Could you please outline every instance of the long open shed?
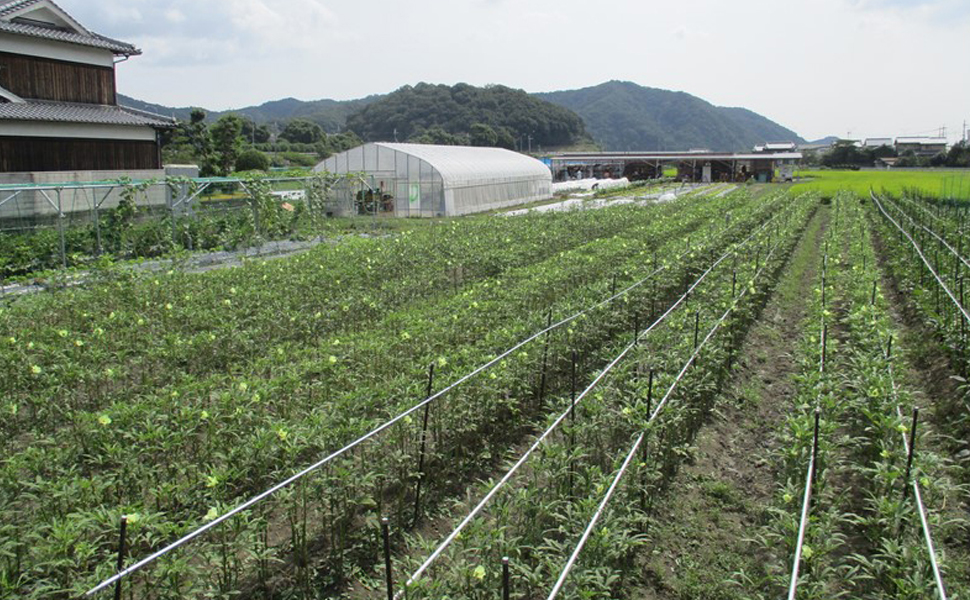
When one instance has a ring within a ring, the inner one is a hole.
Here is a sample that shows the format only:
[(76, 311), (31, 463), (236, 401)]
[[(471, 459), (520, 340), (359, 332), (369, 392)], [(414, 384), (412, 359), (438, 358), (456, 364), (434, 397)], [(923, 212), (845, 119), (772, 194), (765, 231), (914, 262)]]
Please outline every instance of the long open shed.
[(318, 164), (314, 170), (343, 175), (361, 175), (336, 188), (336, 212), (342, 215), (355, 214), (380, 214), (398, 216), (455, 216), (491, 210), (551, 198), (551, 171), (542, 162), (525, 155), (500, 148), (432, 145), (376, 142), (366, 144), (335, 155)]

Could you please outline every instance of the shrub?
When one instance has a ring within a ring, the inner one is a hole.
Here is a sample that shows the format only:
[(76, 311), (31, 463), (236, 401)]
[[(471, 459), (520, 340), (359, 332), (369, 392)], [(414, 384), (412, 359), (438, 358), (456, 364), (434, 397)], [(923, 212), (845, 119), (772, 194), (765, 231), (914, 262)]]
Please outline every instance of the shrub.
[(254, 170), (267, 171), (270, 165), (270, 161), (267, 155), (255, 149), (247, 149), (240, 154), (236, 161), (235, 168), (236, 171), (250, 171)]

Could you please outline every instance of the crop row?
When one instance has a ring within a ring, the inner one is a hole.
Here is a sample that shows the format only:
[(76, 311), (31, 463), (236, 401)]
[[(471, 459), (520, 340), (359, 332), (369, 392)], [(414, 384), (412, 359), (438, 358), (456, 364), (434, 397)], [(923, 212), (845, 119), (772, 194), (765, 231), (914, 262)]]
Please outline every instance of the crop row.
[[(173, 271), (145, 277), (124, 271), (108, 271), (100, 285), (27, 299), (0, 312), (0, 388), (8, 418), (2, 423), (2, 445), (23, 428), (61, 426), (77, 411), (94, 411), (114, 403), (132, 402), (158, 388), (226, 373), (247, 374), (255, 363), (271, 352), (289, 354), (320, 346), (326, 339), (367, 329), (389, 313), (456, 292), (515, 269), (556, 259), (561, 252), (586, 248), (591, 252), (607, 250), (621, 257), (625, 249), (608, 241), (638, 235), (657, 240), (661, 224), (670, 227), (675, 237), (687, 232), (728, 203), (712, 203), (693, 217), (685, 213), (685, 201), (638, 212), (608, 211), (591, 220), (573, 212), (509, 220), (459, 221), (381, 239), (350, 238), (285, 261), (262, 262), (202, 275)], [(648, 261), (657, 247), (643, 244), (636, 250)], [(588, 275), (562, 285), (586, 283)]]
[[(617, 470), (640, 433), (646, 431), (645, 443), (635, 448), (636, 462), (604, 516), (604, 525), (596, 527), (568, 578), (567, 588), (586, 598), (626, 598), (637, 582), (636, 558), (658, 497), (686, 456), (690, 444), (728, 372), (735, 349), (766, 298), (816, 201), (806, 196), (790, 204), (786, 219), (757, 234), (750, 245), (733, 247), (734, 259), (723, 262), (690, 295), (690, 300), (642, 337), (628, 356), (572, 409), (569, 395), (556, 401), (557, 409), (546, 418), (547, 433), (560, 422), (562, 427), (547, 436), (510, 485), (495, 495), (486, 511), (465, 526), (432, 568), (408, 587), (407, 597), (491, 598), (500, 587), (500, 557), (511, 558), (513, 597), (547, 597), (589, 519), (608, 498), (603, 494), (626, 472)], [(436, 536), (412, 535), (401, 550), (404, 574), (413, 573), (439, 542)], [(606, 350), (614, 358), (630, 348), (628, 339)], [(489, 480), (473, 497), (482, 497), (498, 484)], [(464, 499), (457, 499), (454, 512), (468, 511)], [(378, 588), (376, 576), (365, 584)]]
[[(566, 313), (611, 289), (613, 272), (625, 280), (650, 268), (654, 254), (661, 265), (680, 254), (686, 255), (654, 289), (640, 291), (640, 298), (669, 292), (720, 236), (726, 223), (709, 218), (729, 204), (707, 201), (674, 205), (652, 212), (650, 222), (638, 221), (638, 209), (608, 209), (591, 218), (636, 224), (623, 233), (577, 246), (540, 261), (454, 287), (447, 282), (439, 294), (378, 313), (370, 320), (302, 344), (278, 342), (253, 351), (254, 359), (240, 361), (247, 375), (182, 376), (155, 389), (146, 388), (90, 410), (72, 410), (67, 424), (47, 435), (25, 436), (12, 442), (20, 449), (5, 460), (2, 480), (4, 584), (26, 597), (68, 595), (82, 589), (96, 573), (104, 576), (119, 514), (132, 514), (132, 555), (137, 556), (274, 481), (312, 457), (342, 444), (420, 394), (426, 364), (436, 362), (439, 380), (450, 380), (543, 323), (547, 312)], [(365, 448), (322, 472), (312, 483), (315, 533), (301, 545), (322, 544), (328, 549), (325, 574), (338, 582), (360, 549), (359, 521), (380, 512), (403, 512), (409, 503), (400, 492), (414, 477), (416, 432), (410, 423), (374, 448)], [(444, 490), (478, 465), (490, 463), (490, 444), (516, 432), (501, 421), (525, 425), (538, 354), (532, 349), (497, 367), (476, 386), (437, 405), (431, 413), (429, 464), (437, 465), (439, 448), (449, 448), (451, 474), (443, 471), (435, 483)], [(273, 557), (297, 548), (292, 530), (283, 536), (278, 511), (255, 512), (201, 548), (201, 558), (177, 557), (153, 575), (167, 584), (157, 590), (160, 597), (184, 593), (183, 585), (238, 587), (241, 570), (216, 559), (221, 548), (254, 547), (241, 539), (263, 533), (264, 553)], [(215, 288), (230, 277), (240, 296), (250, 296), (250, 316), (292, 292), (252, 276), (274, 269), (305, 271), (314, 264), (304, 258), (239, 270), (250, 275), (212, 274)], [(609, 319), (580, 321), (564, 336), (577, 351), (588, 354), (610, 337)], [(735, 196), (733, 232), (761, 219), (783, 199), (748, 200)], [(474, 224), (462, 224), (431, 235), (440, 254), (457, 256), (479, 242), (462, 237)], [(663, 238), (663, 230), (691, 231), (702, 241), (686, 252), (686, 239)], [(563, 219), (541, 219), (520, 232), (542, 240), (540, 223), (578, 223)], [(162, 294), (170, 288), (149, 281), (121, 283)], [(387, 261), (395, 261), (394, 240), (377, 240)], [(194, 576), (209, 571), (209, 560), (221, 564), (214, 581)], [(280, 505), (292, 507), (301, 490), (293, 487)], [(260, 560), (235, 551), (228, 555), (249, 565)], [(393, 278), (394, 270), (373, 276), (364, 268), (361, 278)], [(393, 509), (384, 506), (386, 498), (400, 498)], [(543, 243), (522, 242), (537, 253)], [(564, 367), (556, 364), (549, 371), (562, 374)], [(173, 272), (171, 280), (191, 277)], [(551, 375), (550, 387), (563, 384)]]
[[(747, 577), (746, 582), (761, 590), (763, 597), (777, 597), (792, 585), (792, 562), (798, 560), (797, 598), (832, 598), (846, 595), (859, 598), (922, 598), (934, 595), (935, 583), (907, 476), (916, 479), (928, 507), (941, 507), (958, 494), (944, 460), (926, 446), (930, 436), (921, 436), (915, 444), (920, 448), (911, 475), (906, 469), (905, 436), (909, 422), (901, 417), (914, 402), (905, 385), (897, 385), (894, 368), (900, 359), (888, 349), (896, 333), (879, 282), (879, 271), (864, 211), (853, 194), (840, 194), (834, 199), (815, 299), (798, 352), (802, 366), (793, 406), (779, 442), (780, 483), (771, 523), (759, 538), (775, 559), (760, 577)], [(798, 533), (807, 465), (812, 452), (816, 408), (819, 415), (817, 466), (813, 479), (805, 539), (800, 547)], [(929, 528), (944, 536), (955, 524), (938, 510), (930, 511)]]

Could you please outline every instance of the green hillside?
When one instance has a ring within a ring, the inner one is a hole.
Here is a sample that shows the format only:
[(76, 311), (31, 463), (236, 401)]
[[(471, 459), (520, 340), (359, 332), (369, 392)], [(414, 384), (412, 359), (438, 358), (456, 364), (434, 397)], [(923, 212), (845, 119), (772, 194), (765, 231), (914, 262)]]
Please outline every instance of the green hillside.
[(373, 141), (409, 140), (430, 143), (464, 144), (526, 148), (531, 143), (533, 147), (568, 146), (583, 140), (586, 134), (582, 119), (572, 111), (541, 99), (522, 91), (498, 85), (477, 87), (461, 83), (454, 86), (420, 83), (414, 86), (405, 86), (365, 107), (348, 118), (347, 126), (364, 140)]
[(796, 133), (747, 109), (718, 107), (690, 94), (640, 86), (630, 82), (612, 81), (592, 87), (576, 90), (541, 93), (536, 96), (572, 110), (582, 117), (591, 136), (606, 149), (618, 151), (705, 148), (720, 151), (742, 151), (767, 141), (803, 141)]

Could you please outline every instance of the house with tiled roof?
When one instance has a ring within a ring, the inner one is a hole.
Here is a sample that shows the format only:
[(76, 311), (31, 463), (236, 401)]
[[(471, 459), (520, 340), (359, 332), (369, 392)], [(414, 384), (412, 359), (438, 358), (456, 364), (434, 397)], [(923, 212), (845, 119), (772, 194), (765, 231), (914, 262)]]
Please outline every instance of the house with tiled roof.
[(158, 136), (160, 131), (175, 124), (172, 119), (118, 105), (115, 74), (116, 64), (141, 53), (134, 45), (100, 35), (87, 29), (51, 0), (0, 0), (0, 173), (52, 172), (95, 173), (102, 177), (109, 173), (158, 170), (162, 168)]

